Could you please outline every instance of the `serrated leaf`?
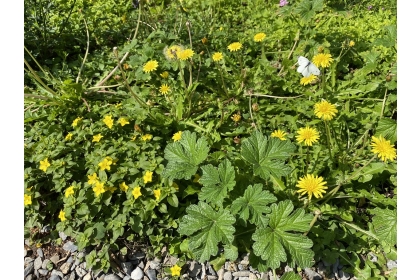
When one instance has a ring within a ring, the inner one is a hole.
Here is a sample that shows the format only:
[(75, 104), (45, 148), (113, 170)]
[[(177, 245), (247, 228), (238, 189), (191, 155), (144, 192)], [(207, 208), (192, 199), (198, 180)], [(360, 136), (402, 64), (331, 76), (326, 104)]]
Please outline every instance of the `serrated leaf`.
[[(312, 219), (312, 214), (305, 214), (303, 209), (298, 209), (289, 216), (293, 209), (293, 204), (289, 199), (276, 204), (272, 204), (269, 216), (269, 222), (267, 227), (258, 228), (252, 236), (252, 238), (255, 242), (253, 245), (255, 255), (260, 256), (262, 260), (266, 261), (267, 265), (273, 269), (280, 267), (280, 262), (290, 262), (294, 265), (295, 261), (300, 267), (310, 267), (314, 253), (310, 249), (313, 244), (311, 240), (302, 234), (291, 233), (286, 231), (301, 232), (309, 230), (309, 226)], [(287, 260), (289, 254), (291, 259)]]
[(289, 272), (287, 272), (283, 274), (279, 280), (301, 280), (302, 278), (302, 277), (298, 275), (291, 271)]
[(235, 261), (238, 257), (238, 249), (235, 245), (231, 244), (229, 244), (224, 246), (224, 255), (225, 259), (232, 260), (230, 261)]
[(277, 138), (270, 137), (268, 140), (261, 132), (254, 131), (249, 138), (243, 140), (241, 150), (241, 155), (245, 160), (253, 165), (253, 169), (255, 174), (262, 177), (264, 179), (270, 179), (270, 173), (278, 177), (287, 175), (291, 172), (291, 168), (285, 165), (283, 161), (289, 157), (291, 153), (295, 150), (295, 146), (288, 140), (286, 141), (282, 141)]
[(204, 201), (211, 202), (221, 207), (225, 198), (226, 198), (228, 191), (231, 191), (235, 185), (235, 172), (229, 160), (224, 160), (217, 168), (212, 165), (208, 165), (201, 167), (203, 174), (199, 180), (200, 183), (204, 186), (199, 194), (199, 200)]
[(384, 241), (392, 246), (396, 245), (397, 239), (397, 215), (396, 210), (375, 208), (369, 211), (375, 215), (372, 219), (372, 223), (376, 233), (377, 237)]
[(397, 139), (397, 124), (395, 120), (387, 118), (383, 118), (379, 120), (375, 135), (378, 137), (381, 135), (387, 140), (390, 140), (391, 143), (394, 143)]
[[(235, 214), (239, 213), (239, 217), (244, 221), (246, 226), (248, 219), (250, 223), (260, 226), (266, 226), (268, 222), (268, 217), (263, 215), (270, 212), (270, 207), (266, 206), (277, 201), (276, 197), (268, 191), (262, 189), (264, 185), (260, 184), (253, 185), (249, 185), (245, 191), (243, 196), (233, 201), (231, 208), (232, 213)], [(250, 215), (252, 217), (249, 219)]]
[(179, 225), (178, 231), (180, 234), (189, 236), (189, 247), (196, 259), (202, 262), (209, 260), (211, 256), (215, 256), (218, 252), (218, 243), (221, 242), (224, 244), (231, 244), (234, 238), (233, 233), (236, 231), (233, 225), (236, 220), (228, 210), (222, 209), (218, 211), (213, 210), (208, 204), (200, 201), (197, 205), (191, 205), (186, 209), (187, 215), (183, 216)]
[(188, 131), (184, 131), (182, 134), (181, 140), (167, 145), (164, 152), (164, 158), (168, 160), (168, 163), (162, 174), (165, 177), (171, 179), (188, 179), (196, 173), (199, 164), (205, 160), (209, 152), (209, 148), (204, 137), (200, 137), (197, 141), (196, 133), (192, 133)]

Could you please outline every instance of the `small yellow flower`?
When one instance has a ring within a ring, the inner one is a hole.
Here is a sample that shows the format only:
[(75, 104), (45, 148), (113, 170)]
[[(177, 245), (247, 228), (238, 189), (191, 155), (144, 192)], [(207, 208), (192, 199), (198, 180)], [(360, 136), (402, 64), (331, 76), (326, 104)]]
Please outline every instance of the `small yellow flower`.
[(182, 131), (178, 131), (178, 132), (174, 134), (172, 138), (174, 141), (175, 142), (180, 140), (182, 136)]
[(163, 84), (159, 89), (159, 90), (162, 94), (166, 94), (170, 91), (170, 87), (166, 84)]
[(127, 125), (125, 124), (129, 124), (128, 120), (125, 118), (120, 118), (118, 121), (118, 123), (122, 126)]
[(117, 191), (117, 188), (112, 186), (113, 187), (105, 187), (105, 191), (110, 191), (112, 194), (116, 189)]
[(219, 61), (223, 59), (223, 54), (221, 52), (217, 52), (213, 54), (212, 59), (215, 61)]
[(73, 134), (72, 133), (68, 133), (65, 137), (66, 142), (67, 141), (72, 139)]
[(156, 70), (158, 66), (158, 62), (155, 60), (150, 60), (152, 61), (148, 61), (143, 67), (143, 71), (147, 73), (151, 72)]
[(42, 161), (40, 161), (40, 165), (39, 169), (44, 171), (45, 172), (46, 172), (48, 167), (51, 165), (48, 161), (48, 158), (46, 158)]
[(35, 245), (37, 248), (41, 248), (42, 247), (42, 243), (38, 243), (40, 242), (36, 243)]
[(103, 158), (103, 162), (102, 160), (98, 165), (102, 171), (106, 169), (106, 170), (110, 170), (110, 167), (112, 163), (112, 158), (111, 160), (107, 158), (105, 158), (104, 160)]
[(242, 44), (238, 42), (235, 42), (231, 44), (228, 47), (229, 51), (237, 51), (241, 49), (242, 48)]
[(285, 136), (287, 135), (284, 131), (280, 130), (275, 130), (275, 131), (271, 133), (271, 137), (276, 137), (280, 139), (281, 140), (286, 140)]
[(170, 268), (171, 272), (171, 276), (180, 276), (181, 269), (182, 268), (177, 265), (174, 266)]
[(159, 189), (157, 190), (153, 190), (155, 198), (157, 199), (155, 200), (159, 200), (161, 195), (161, 190)]
[(349, 47), (351, 47), (355, 46), (355, 43), (352, 39), (349, 43)]
[(66, 198), (71, 195), (74, 194), (74, 186), (71, 186), (67, 188), (65, 192), (65, 196)]
[(299, 143), (304, 142), (304, 144), (308, 146), (312, 146), (312, 144), (317, 142), (320, 136), (316, 129), (308, 127), (302, 128), (300, 128), (297, 132), (298, 136), (297, 134), (296, 138), (298, 142)]
[(88, 175), (88, 184), (93, 185), (97, 183), (98, 182), (99, 182), (98, 178), (96, 173), (91, 174), (93, 175)]
[(328, 121), (332, 119), (336, 114), (338, 111), (336, 108), (336, 106), (324, 100), (320, 102), (315, 104), (314, 109), (315, 115), (319, 118)]
[(323, 181), (323, 177), (313, 176), (315, 175), (309, 174), (305, 176), (300, 178), (298, 182), (297, 187), (301, 189), (296, 191), (302, 195), (303, 195), (307, 193), (308, 195), (308, 199), (311, 200), (313, 194), (316, 198), (320, 198), (324, 197), (322, 193), (325, 193), (328, 188), (325, 181)]
[(93, 138), (92, 142), (99, 142), (103, 136), (99, 133), (99, 134), (93, 136)]
[(264, 33), (257, 33), (254, 37), (254, 41), (256, 42), (260, 42), (264, 40), (266, 38), (266, 34)]
[(301, 86), (302, 85), (306, 85), (311, 83), (317, 79), (317, 77), (315, 75), (311, 74), (310, 76), (306, 77), (302, 77), (300, 81)]
[(201, 42), (204, 44), (206, 44), (208, 41), (209, 40), (205, 37), (201, 39)]
[(24, 194), (24, 206), (32, 204), (31, 196), (26, 194)]
[(239, 122), (241, 119), (241, 115), (239, 114), (234, 114), (231, 118), (235, 123)]
[(135, 187), (133, 191), (132, 192), (132, 193), (134, 197), (134, 199), (136, 199), (143, 194), (141, 193), (140, 188), (141, 187)]
[(135, 134), (131, 139), (131, 141), (135, 141), (137, 136)]
[(113, 125), (113, 120), (111, 115), (107, 115), (103, 120), (104, 124), (105, 123), (111, 130)]
[(121, 190), (121, 191), (126, 192), (127, 191), (129, 187), (127, 186), (125, 182), (121, 183), (120, 182), (119, 186)]
[(95, 187), (93, 189), (94, 192), (96, 197), (103, 193), (105, 193), (106, 189), (105, 191), (104, 183), (102, 183), (98, 181), (95, 185)]
[(152, 175), (154, 173), (150, 171), (146, 171), (145, 175), (143, 176), (144, 184), (149, 183), (147, 182), (152, 182)]
[(179, 59), (182, 60), (186, 60), (192, 57), (194, 53), (194, 51), (190, 49), (186, 49), (182, 51), (179, 54)]
[(141, 137), (143, 141), (151, 140), (153, 136), (150, 134), (146, 134)]
[(174, 45), (170, 47), (165, 47), (164, 52), (165, 57), (169, 60), (171, 60), (178, 59), (179, 57), (180, 52), (184, 49), (182, 46), (178, 45)]
[(72, 122), (72, 126), (73, 128), (77, 126), (78, 124), (82, 119), (83, 118), (78, 117)]
[(166, 71), (165, 71), (161, 73), (160, 76), (165, 79), (167, 79), (169, 77), (169, 73)]
[(313, 62), (317, 67), (321, 66), (325, 68), (330, 66), (330, 65), (333, 60), (331, 54), (327, 54), (321, 53), (314, 56), (313, 61)]
[(369, 145), (372, 147), (372, 151), (373, 153), (378, 155), (378, 156), (382, 161), (387, 162), (387, 160), (394, 161), (397, 155), (396, 154), (396, 150), (392, 144), (391, 145), (390, 140), (386, 140), (381, 134), (379, 137), (372, 136), (372, 143)]
[(58, 216), (62, 222), (66, 220), (65, 216), (65, 212), (62, 210), (60, 210), (60, 212)]

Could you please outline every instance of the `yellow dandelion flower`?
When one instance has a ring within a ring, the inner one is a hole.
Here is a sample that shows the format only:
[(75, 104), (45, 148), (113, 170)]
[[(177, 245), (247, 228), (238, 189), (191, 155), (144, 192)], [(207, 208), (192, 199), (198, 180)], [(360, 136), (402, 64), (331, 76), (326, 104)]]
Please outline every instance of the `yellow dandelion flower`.
[(264, 33), (257, 33), (254, 37), (254, 41), (257, 42), (261, 42), (266, 38), (266, 34)]
[(228, 47), (229, 51), (237, 51), (241, 49), (242, 48), (242, 44), (238, 42), (235, 42), (231, 44)]
[(169, 60), (171, 60), (178, 59), (179, 57), (180, 52), (183, 51), (184, 48), (182, 46), (178, 45), (174, 45), (170, 47), (165, 47), (164, 52), (165, 57)]
[(352, 47), (355, 46), (355, 42), (352, 40), (351, 40), (348, 45), (350, 46), (348, 47)]
[(60, 210), (60, 212), (58, 216), (60, 218), (61, 222), (65, 221), (66, 220), (65, 216), (65, 212), (62, 210)]
[(312, 146), (312, 144), (317, 142), (320, 136), (316, 129), (308, 127), (302, 128), (300, 128), (297, 132), (298, 136), (297, 134), (296, 138), (298, 142), (299, 143), (304, 142), (304, 144), (308, 146)]
[(175, 142), (180, 140), (182, 135), (182, 131), (178, 131), (178, 132), (174, 134), (172, 138), (174, 141)]
[(169, 73), (166, 71), (165, 71), (161, 73), (160, 76), (165, 79), (167, 79), (169, 77)]
[(82, 119), (83, 118), (77, 117), (74, 121), (73, 119), (72, 126), (73, 128), (77, 126), (78, 124)]
[(180, 276), (181, 269), (182, 268), (177, 265), (174, 266), (170, 268), (171, 274), (171, 276)]
[(119, 186), (121, 190), (121, 191), (126, 192), (127, 191), (129, 187), (127, 186), (125, 182), (121, 183), (120, 182)]
[(71, 195), (74, 194), (74, 186), (72, 186), (68, 187), (65, 191), (65, 196), (66, 198)]
[(72, 133), (68, 133), (65, 137), (65, 141), (71, 140), (73, 135)]
[(372, 151), (373, 153), (378, 155), (378, 156), (382, 161), (387, 162), (387, 160), (394, 161), (397, 155), (396, 154), (396, 150), (392, 144), (391, 145), (390, 140), (386, 140), (381, 134), (379, 137), (372, 136), (372, 143), (369, 145), (372, 147)]
[(305, 85), (309, 84), (316, 80), (318, 78), (315, 75), (311, 74), (310, 76), (306, 77), (302, 77), (300, 81), (300, 84)]
[(271, 137), (276, 137), (280, 139), (281, 140), (286, 140), (285, 136), (287, 135), (284, 131), (280, 130), (275, 130), (275, 131), (271, 133)]
[(105, 193), (106, 189), (105, 191), (104, 183), (102, 183), (98, 181), (95, 185), (95, 187), (93, 189), (94, 192), (96, 197), (103, 193)]
[(166, 84), (164, 84), (159, 88), (159, 92), (163, 93), (161, 94), (166, 94), (170, 91), (170, 87)]
[(146, 134), (141, 137), (143, 141), (151, 140), (153, 137), (151, 134)]
[(300, 178), (298, 182), (297, 187), (300, 189), (296, 191), (302, 195), (306, 194), (308, 195), (308, 199), (311, 200), (313, 194), (316, 198), (320, 198), (324, 197), (322, 193), (325, 193), (328, 188), (325, 181), (323, 181), (323, 177), (313, 176), (315, 175), (309, 174), (305, 176)]
[(324, 100), (320, 102), (319, 102), (314, 105), (314, 111), (316, 116), (321, 119), (328, 121), (332, 119), (336, 114), (338, 111), (336, 108), (336, 106)]
[(136, 199), (143, 194), (141, 193), (140, 188), (141, 187), (135, 187), (132, 192), (132, 194), (134, 197), (134, 199)]
[(327, 54), (321, 53), (314, 56), (313, 61), (313, 62), (317, 67), (321, 66), (325, 68), (330, 66), (330, 65), (333, 60), (331, 54)]
[(147, 73), (151, 72), (156, 70), (158, 66), (158, 62), (155, 60), (150, 60), (152, 61), (148, 61), (143, 67), (143, 71)]
[(159, 200), (161, 195), (161, 190), (159, 189), (157, 190), (153, 190), (155, 198), (157, 199), (155, 200)]
[(32, 204), (32, 200), (30, 195), (24, 194), (24, 206)]
[(40, 164), (40, 165), (39, 169), (44, 171), (45, 172), (46, 172), (48, 168), (51, 164), (48, 162), (48, 158), (46, 158), (42, 161), (41, 159)]
[(231, 118), (235, 123), (239, 122), (241, 119), (241, 115), (239, 114), (234, 114)]
[(221, 52), (217, 52), (213, 54), (212, 59), (215, 61), (219, 61), (223, 59), (223, 54)]
[(97, 183), (98, 182), (99, 182), (98, 178), (96, 173), (91, 174), (93, 175), (88, 175), (88, 184), (93, 185)]
[(113, 124), (113, 120), (111, 115), (108, 115), (104, 117), (103, 122), (110, 128), (108, 129), (112, 129)]
[(128, 120), (125, 118), (120, 118), (118, 121), (118, 123), (122, 126), (127, 125), (125, 124), (129, 124)]
[(179, 59), (182, 60), (186, 60), (192, 57), (194, 53), (194, 51), (190, 49), (186, 49), (182, 51), (179, 54)]
[(104, 160), (103, 158), (103, 162), (102, 160), (98, 165), (102, 171), (106, 169), (107, 170), (109, 171), (110, 169), (110, 167), (112, 163), (112, 159), (106, 158)]
[(152, 178), (153, 172), (149, 171), (146, 171), (145, 175), (143, 177), (144, 184), (149, 183), (147, 182), (152, 182)]
[(99, 134), (93, 136), (93, 138), (92, 142), (99, 142), (103, 136), (99, 133)]

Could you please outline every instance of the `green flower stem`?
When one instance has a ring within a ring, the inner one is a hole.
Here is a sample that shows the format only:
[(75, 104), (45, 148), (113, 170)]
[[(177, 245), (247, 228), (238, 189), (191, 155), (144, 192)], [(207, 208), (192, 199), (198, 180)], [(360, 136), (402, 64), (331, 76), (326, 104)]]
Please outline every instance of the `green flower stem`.
[(321, 211), (317, 210), (315, 210), (314, 213), (315, 214), (309, 226), (308, 232), (307, 230), (303, 235), (306, 236), (309, 232), (312, 227), (315, 223), (320, 215), (321, 215)]
[(217, 62), (216, 61), (217, 68), (218, 66), (219, 71), (222, 81), (223, 88), (225, 92), (226, 96), (228, 96), (228, 94), (225, 84), (223, 76), (222, 70), (219, 63)]
[(309, 164), (309, 146), (307, 146), (307, 152), (306, 150), (307, 157), (306, 155), (305, 169), (304, 173), (306, 176), (308, 168)]
[(328, 126), (327, 121), (324, 120), (325, 127), (327, 132), (327, 141), (329, 152), (330, 157), (331, 159), (333, 158), (332, 155), (331, 138), (331, 135), (329, 125)]
[(325, 98), (325, 85), (326, 81), (324, 80), (326, 80), (325, 75), (325, 70), (326, 69), (322, 68), (322, 76), (321, 74), (322, 78), (322, 85), (323, 95)]
[(261, 58), (264, 60), (268, 59), (266, 58), (264, 45), (262, 43), (261, 50), (262, 54), (261, 52)]

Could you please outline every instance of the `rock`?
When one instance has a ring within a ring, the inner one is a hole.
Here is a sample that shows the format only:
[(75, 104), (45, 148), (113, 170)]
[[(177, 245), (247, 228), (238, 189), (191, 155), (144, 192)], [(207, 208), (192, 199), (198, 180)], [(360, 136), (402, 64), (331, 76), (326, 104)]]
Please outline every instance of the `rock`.
[(24, 258), (27, 256), (28, 252), (25, 248), (24, 251)]
[(57, 270), (53, 270), (51, 274), (52, 275), (56, 275), (60, 277), (61, 279), (64, 278), (64, 274), (62, 272)]
[(246, 270), (246, 266), (245, 266), (240, 263), (238, 265), (238, 269), (239, 271)]
[(59, 257), (57, 254), (53, 256), (50, 258), (50, 261), (56, 265), (57, 265), (58, 260), (59, 262)]
[(62, 272), (64, 274), (68, 274), (70, 270), (72, 264), (68, 262), (65, 263), (60, 266), (61, 273)]
[(36, 278), (39, 278), (40, 276), (38, 270), (34, 270), (34, 274)]
[(31, 244), (29, 240), (29, 239), (25, 239), (24, 243), (25, 241), (25, 245), (29, 246), (30, 248)]
[(154, 260), (150, 262), (149, 265), (150, 268), (153, 269), (159, 270), (161, 265), (160, 262)]
[(218, 280), (222, 280), (223, 278), (224, 273), (224, 269), (222, 268), (217, 271), (218, 279)]
[(73, 258), (71, 255), (67, 260), (66, 262), (68, 263), (72, 263), (74, 259)]
[(124, 278), (125, 274), (124, 276), (124, 273), (120, 272), (119, 271), (117, 275), (121, 278)]
[(33, 279), (33, 275), (32, 274), (28, 275), (25, 279), (26, 280), (32, 280)]
[(223, 278), (225, 280), (231, 280), (232, 278), (232, 273), (228, 271), (224, 273)]
[(265, 272), (261, 273), (261, 279), (266, 280), (268, 280), (268, 273), (263, 273)]
[(208, 280), (215, 280), (219, 278), (217, 276), (209, 275), (207, 277)]
[(249, 280), (249, 277), (239, 277), (238, 280)]
[(246, 270), (244, 270), (242, 271), (233, 272), (232, 275), (232, 276), (237, 277), (248, 277), (250, 273), (250, 271)]
[(43, 258), (44, 256), (43, 251), (40, 247), (39, 249), (38, 247), (37, 252), (38, 257)]
[(307, 276), (309, 280), (322, 280), (322, 276), (320, 275), (316, 272), (309, 268), (305, 268), (304, 271), (305, 275)]
[(91, 280), (92, 278), (91, 274), (89, 273), (87, 273), (83, 278), (83, 280)]
[(122, 262), (121, 264), (122, 270), (123, 270), (125, 274), (130, 275), (133, 270), (133, 266), (131, 262)]
[(350, 274), (348, 274), (348, 273), (341, 270), (339, 270), (338, 275), (340, 280), (349, 280), (350, 278)]
[(41, 257), (37, 257), (34, 262), (34, 270), (36, 270), (40, 269), (42, 265), (42, 261)]
[(189, 272), (188, 273), (190, 277), (197, 277), (199, 274), (201, 270), (201, 265), (195, 261), (193, 261), (190, 263), (189, 270), (188, 268)]
[(210, 275), (214, 275), (214, 276), (218, 274), (216, 272), (213, 268), (212, 266), (208, 261), (206, 265), (207, 269), (207, 270)]
[(34, 262), (34, 259), (29, 257), (25, 257), (24, 262), (24, 264), (25, 266), (32, 262)]
[(276, 278), (273, 274), (272, 270), (271, 272), (270, 270), (268, 274), (270, 280), (275, 280)]
[(129, 276), (126, 276), (122, 279), (125, 280), (130, 280), (133, 279)]
[(109, 274), (105, 276), (104, 280), (121, 280), (123, 279), (118, 276), (114, 274)]
[(87, 271), (82, 268), (78, 266), (75, 270), (77, 275), (81, 278), (82, 277), (85, 275), (86, 275)]
[(137, 268), (133, 270), (130, 275), (132, 279), (136, 280), (141, 279), (144, 277), (144, 273), (139, 267), (135, 267)]
[(58, 275), (54, 274), (56, 275), (52, 275), (49, 279), (50, 280), (61, 280), (61, 279)]
[(286, 273), (289, 272), (293, 272), (294, 271), (293, 268), (292, 268), (287, 265), (286, 265), (284, 269)]
[(139, 252), (132, 253), (127, 256), (129, 260), (139, 260), (145, 258), (146, 254), (145, 256), (145, 253), (138, 251)]
[(205, 279), (206, 275), (206, 267), (204, 263), (202, 263), (201, 266), (201, 275), (200, 279)]
[(43, 268), (41, 269), (47, 269), (47, 264), (51, 262), (49, 259), (45, 259), (42, 263), (41, 267)]
[(65, 241), (67, 239), (67, 235), (63, 232), (59, 232), (59, 237), (63, 240), (61, 241)]
[(75, 271), (72, 271), (70, 275), (68, 280), (75, 280), (76, 279), (76, 275)]
[(39, 269), (38, 271), (40, 275), (45, 276), (50, 272), (46, 269)]
[(84, 258), (86, 255), (87, 254), (83, 251), (82, 251), (77, 254), (77, 258), (80, 259)]
[(171, 267), (175, 265), (177, 262), (178, 260), (179, 259), (172, 256), (168, 255), (165, 257), (164, 264), (169, 266)]
[(248, 277), (249, 277), (249, 280), (256, 280), (257, 278), (257, 277), (254, 273), (250, 273)]
[(84, 269), (86, 269), (86, 262), (84, 262), (79, 265), (79, 266)]
[(40, 231), (42, 233), (49, 233), (51, 231), (51, 227), (48, 225), (44, 226)]
[(388, 266), (386, 267), (390, 270), (394, 268), (397, 268), (397, 260), (393, 261), (394, 260), (389, 260), (386, 265)]
[(146, 271), (147, 277), (151, 280), (157, 280), (156, 273), (156, 271), (151, 269), (149, 269)]
[(25, 278), (34, 271), (34, 263), (32, 262), (30, 262), (26, 267), (24, 270), (24, 276)]
[(226, 263), (225, 261), (225, 270), (230, 271), (238, 271), (238, 268), (236, 264), (232, 262), (227, 261)]
[(74, 244), (74, 243), (70, 241), (69, 241), (65, 243), (62, 248), (66, 251), (74, 252), (79, 248), (75, 245)]

